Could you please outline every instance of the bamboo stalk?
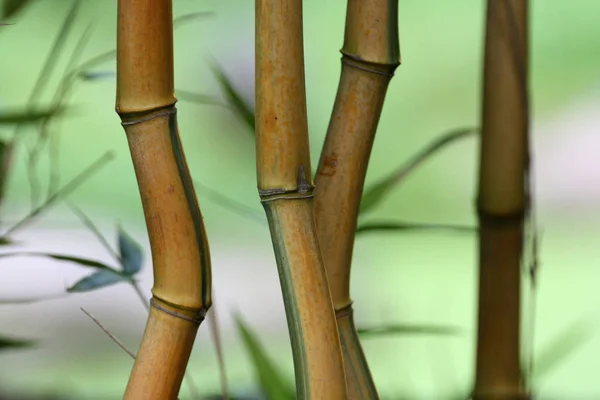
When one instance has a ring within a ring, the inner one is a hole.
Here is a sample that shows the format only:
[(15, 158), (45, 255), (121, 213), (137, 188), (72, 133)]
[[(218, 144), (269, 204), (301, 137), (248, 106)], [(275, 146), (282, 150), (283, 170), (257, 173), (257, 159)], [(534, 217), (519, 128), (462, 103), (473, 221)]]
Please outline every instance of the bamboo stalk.
[(478, 329), (475, 386), (473, 398), (477, 400), (526, 398), (522, 385), (520, 347), (520, 318), (521, 264), (524, 235), (524, 221), (528, 208), (528, 134), (527, 64), (528, 52), (528, 0), (488, 0), (485, 45), (481, 147), (480, 156), (479, 188), (477, 208), (479, 219), (479, 290)]
[(179, 391), (198, 328), (211, 304), (211, 277), (209, 249), (204, 226), (180, 140), (176, 117), (173, 68), (172, 5), (170, 0), (118, 0), (117, 86), (116, 109), (126, 133), (139, 188), (152, 251), (154, 279), (150, 312), (140, 348), (125, 393), (124, 399), (175, 399)]
[(348, 0), (344, 44), (342, 50), (342, 70), (336, 99), (316, 176), (315, 201), (315, 215), (319, 238), (337, 319), (343, 349), (349, 399), (377, 399), (378, 395), (354, 325), (350, 287), (350, 269), (360, 203), (367, 169), (373, 143), (389, 83), (400, 61), (398, 31), (398, 0)]
[(313, 212), (313, 186), (310, 162), (306, 107), (302, 17), (302, 0), (256, 0), (256, 133), (257, 175), (259, 194), (267, 216), (276, 257), (293, 353), (298, 399), (346, 400), (347, 396), (342, 356), (333, 307), (317, 238)]

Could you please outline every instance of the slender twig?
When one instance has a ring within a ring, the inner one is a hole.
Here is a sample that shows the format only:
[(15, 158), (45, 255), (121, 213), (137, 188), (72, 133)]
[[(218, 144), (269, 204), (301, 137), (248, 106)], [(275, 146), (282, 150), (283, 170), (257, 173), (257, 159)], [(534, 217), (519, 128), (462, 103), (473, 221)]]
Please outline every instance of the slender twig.
[(108, 335), (114, 342), (132, 358), (135, 360), (136, 356), (133, 352), (126, 348), (126, 346), (114, 335), (106, 328), (102, 325), (102, 323), (81, 306), (80, 309)]

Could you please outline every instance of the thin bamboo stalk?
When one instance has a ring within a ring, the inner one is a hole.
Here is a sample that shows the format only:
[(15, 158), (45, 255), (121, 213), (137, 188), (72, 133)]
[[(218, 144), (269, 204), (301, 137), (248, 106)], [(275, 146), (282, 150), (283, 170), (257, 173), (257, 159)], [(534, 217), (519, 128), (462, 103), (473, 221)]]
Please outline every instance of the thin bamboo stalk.
[(377, 399), (378, 395), (354, 325), (350, 287), (350, 275), (352, 255), (360, 203), (367, 169), (373, 143), (389, 83), (400, 61), (398, 30), (398, 0), (349, 0), (347, 6), (345, 37), (342, 51), (342, 70), (336, 99), (316, 175), (315, 202), (315, 215), (319, 238), (337, 319), (343, 349), (349, 399)]
[(485, 44), (481, 149), (480, 153), (479, 188), (477, 208), (479, 219), (479, 292), (476, 376), (473, 398), (477, 400), (526, 398), (522, 385), (520, 347), (520, 314), (521, 264), (524, 235), (524, 221), (528, 208), (528, 134), (527, 64), (528, 54), (528, 0), (488, 0)]
[(347, 396), (341, 348), (329, 289), (316, 234), (313, 211), (313, 200), (306, 107), (302, 17), (302, 0), (256, 0), (256, 133), (257, 175), (259, 194), (267, 215), (279, 272), (293, 354), (298, 399), (346, 400)]
[(140, 348), (125, 393), (124, 399), (175, 399), (179, 391), (198, 328), (211, 304), (211, 282), (210, 255), (204, 226), (178, 132), (175, 103), (173, 67), (172, 5), (170, 0), (118, 0), (117, 86), (116, 109), (126, 133), (139, 188), (151, 245), (154, 277), (150, 312)]

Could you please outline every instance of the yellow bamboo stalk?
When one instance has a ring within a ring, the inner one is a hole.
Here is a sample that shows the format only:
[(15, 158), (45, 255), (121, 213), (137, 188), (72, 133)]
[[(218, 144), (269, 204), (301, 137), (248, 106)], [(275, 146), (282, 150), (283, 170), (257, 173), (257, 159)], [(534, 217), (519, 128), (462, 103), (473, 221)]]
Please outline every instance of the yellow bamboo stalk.
[(211, 304), (211, 275), (209, 250), (204, 226), (180, 140), (176, 117), (173, 71), (172, 0), (118, 0), (117, 86), (116, 109), (126, 133), (140, 192), (152, 253), (154, 280), (150, 312), (140, 348), (125, 393), (124, 399), (175, 399), (179, 391), (198, 328)]
[(389, 83), (400, 61), (398, 31), (398, 0), (348, 0), (344, 44), (342, 50), (342, 70), (336, 99), (322, 152), (316, 177), (315, 200), (315, 215), (319, 239), (338, 322), (338, 327), (343, 349), (349, 399), (377, 399), (378, 395), (354, 325), (350, 287), (350, 275), (352, 255), (360, 203), (367, 169), (374, 139)]
[(528, 52), (528, 0), (488, 0), (485, 45), (482, 122), (478, 203), (477, 208), (479, 219), (479, 293), (478, 330), (475, 385), (473, 397), (477, 400), (526, 398), (523, 390), (520, 363), (520, 305), (521, 267), (524, 221), (528, 206), (528, 100), (526, 95)]
[(292, 347), (296, 379), (297, 399), (345, 400), (347, 396), (342, 356), (333, 307), (317, 238), (313, 212), (313, 186), (310, 163), (306, 108), (302, 15), (302, 0), (256, 0), (256, 144), (258, 189), (268, 220), (278, 267)]

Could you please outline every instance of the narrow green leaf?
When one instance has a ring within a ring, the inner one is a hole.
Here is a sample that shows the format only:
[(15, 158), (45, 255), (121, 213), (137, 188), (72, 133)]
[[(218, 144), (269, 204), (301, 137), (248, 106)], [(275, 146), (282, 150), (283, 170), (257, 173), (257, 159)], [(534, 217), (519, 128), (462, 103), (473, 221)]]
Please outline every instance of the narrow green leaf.
[(21, 339), (12, 338), (4, 336), (0, 336), (0, 351), (17, 349), (18, 348), (24, 348), (33, 346), (35, 343), (34, 341)]
[(290, 400), (295, 399), (295, 390), (285, 381), (275, 365), (270, 359), (258, 339), (258, 336), (245, 324), (240, 315), (235, 317), (237, 327), (247, 351), (251, 358), (255, 373), (260, 383), (261, 388), (268, 400)]
[(85, 277), (66, 290), (70, 293), (79, 292), (84, 292), (103, 288), (121, 282), (130, 282), (129, 278), (118, 273), (112, 270), (101, 270)]
[(360, 208), (359, 212), (362, 214), (373, 209), (396, 185), (400, 183), (417, 167), (430, 158), (432, 155), (446, 146), (458, 140), (479, 132), (477, 128), (460, 128), (447, 133), (436, 139), (425, 148), (420, 151), (407, 162), (388, 176), (376, 183), (366, 190), (361, 200)]
[(18, 252), (4, 253), (0, 254), (0, 258), (28, 256), (29, 257), (44, 257), (53, 259), (58, 261), (69, 262), (74, 263), (80, 266), (105, 270), (116, 272), (116, 270), (109, 266), (101, 262), (94, 260), (72, 256), (60, 254), (37, 252), (30, 252), (24, 251), (22, 252)]
[(11, 238), (5, 237), (0, 237), (0, 246), (8, 246), (14, 244), (14, 243)]
[(358, 328), (357, 330), (360, 336), (364, 338), (368, 338), (379, 337), (387, 335), (431, 335), (454, 336), (462, 333), (461, 329), (451, 326), (422, 325), (400, 324), (392, 324), (384, 326), (365, 328)]
[(219, 99), (212, 96), (193, 92), (181, 89), (175, 89), (176, 95), (179, 100), (186, 101), (197, 104), (206, 105), (215, 105), (225, 107), (231, 109), (229, 105), (222, 103)]
[(30, 0), (4, 0), (3, 3), (1, 17), (4, 18), (10, 18), (14, 16), (24, 9), (30, 2)]
[(554, 339), (541, 350), (535, 358), (533, 366), (533, 380), (538, 381), (544, 377), (590, 340), (596, 332), (597, 327), (592, 325), (591, 320), (586, 318), (574, 324), (572, 324), (563, 329)]
[(61, 298), (63, 298), (67, 295), (63, 292), (58, 294), (32, 298), (0, 298), (0, 305), (5, 305), (30, 304), (50, 300)]
[(116, 78), (116, 73), (113, 71), (81, 71), (78, 75), (79, 78), (85, 81), (93, 81), (110, 79), (112, 80)]
[(473, 233), (477, 231), (477, 227), (457, 225), (433, 224), (420, 223), (398, 222), (400, 221), (386, 222), (376, 222), (360, 223), (356, 231), (356, 235), (363, 235), (366, 233), (376, 233), (387, 232), (391, 233), (402, 232), (429, 231), (433, 230), (463, 233)]
[(49, 118), (55, 117), (59, 115), (64, 113), (65, 108), (56, 108), (51, 108), (32, 111), (22, 111), (20, 110), (0, 113), (0, 125), (27, 124), (36, 123)]
[(250, 131), (254, 136), (255, 130), (255, 115), (252, 109), (245, 101), (239, 93), (233, 86), (230, 80), (224, 72), (222, 68), (215, 63), (211, 68), (217, 79), (226, 97), (228, 103), (231, 105), (238, 117), (242, 119), (250, 130)]
[(141, 270), (143, 259), (143, 251), (141, 246), (118, 225), (118, 235), (119, 255), (122, 262), (123, 273), (129, 276), (132, 276)]

